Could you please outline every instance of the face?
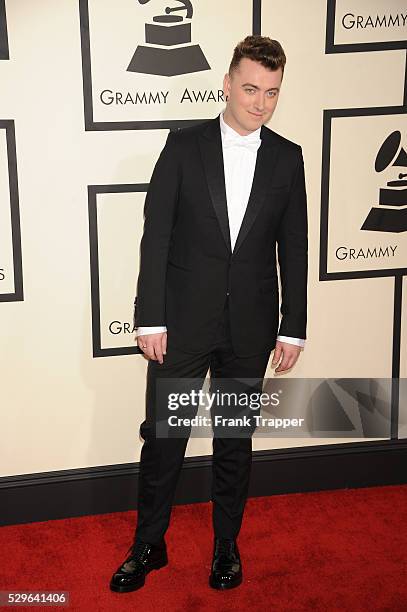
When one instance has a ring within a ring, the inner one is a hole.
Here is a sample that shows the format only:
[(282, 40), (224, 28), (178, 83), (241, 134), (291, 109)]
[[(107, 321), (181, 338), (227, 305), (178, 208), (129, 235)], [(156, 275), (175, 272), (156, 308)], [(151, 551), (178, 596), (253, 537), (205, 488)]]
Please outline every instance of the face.
[(225, 121), (236, 131), (242, 135), (247, 135), (269, 121), (276, 107), (282, 79), (282, 69), (271, 71), (259, 63), (247, 58), (243, 58), (236, 69), (232, 71), (232, 75), (226, 74), (224, 78), (223, 89), (225, 94), (228, 98), (226, 109), (224, 115)]

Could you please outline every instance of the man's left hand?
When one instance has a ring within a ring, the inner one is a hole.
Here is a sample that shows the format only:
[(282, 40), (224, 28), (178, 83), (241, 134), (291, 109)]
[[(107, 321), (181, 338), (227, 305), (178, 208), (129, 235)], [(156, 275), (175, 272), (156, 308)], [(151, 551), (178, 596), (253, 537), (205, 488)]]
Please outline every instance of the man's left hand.
[(271, 364), (272, 367), (278, 365), (275, 369), (275, 373), (285, 372), (291, 369), (295, 364), (299, 356), (301, 349), (301, 347), (293, 344), (277, 341), (273, 357)]

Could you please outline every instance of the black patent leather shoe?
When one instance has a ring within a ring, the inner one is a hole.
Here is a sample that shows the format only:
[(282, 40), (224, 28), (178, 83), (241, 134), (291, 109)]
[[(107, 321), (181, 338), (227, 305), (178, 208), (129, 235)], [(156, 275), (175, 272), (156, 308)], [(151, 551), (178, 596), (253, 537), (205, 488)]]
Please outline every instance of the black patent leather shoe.
[(226, 539), (220, 539), (216, 538), (215, 540), (211, 574), (209, 578), (209, 584), (212, 588), (219, 589), (230, 589), (236, 587), (242, 583), (242, 565), (236, 540)]
[(113, 575), (110, 584), (110, 590), (117, 592), (128, 592), (136, 590), (144, 586), (146, 576), (152, 569), (158, 569), (167, 565), (168, 561), (166, 546), (164, 539), (160, 545), (153, 545), (136, 540), (129, 549), (127, 558)]

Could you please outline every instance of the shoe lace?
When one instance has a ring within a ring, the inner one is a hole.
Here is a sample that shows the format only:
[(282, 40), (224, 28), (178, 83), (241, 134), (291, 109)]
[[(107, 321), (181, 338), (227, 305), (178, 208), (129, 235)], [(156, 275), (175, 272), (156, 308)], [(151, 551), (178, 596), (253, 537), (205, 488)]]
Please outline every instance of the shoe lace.
[(146, 554), (150, 549), (152, 545), (140, 541), (136, 541), (129, 547), (128, 553), (130, 553), (130, 558), (135, 561), (143, 562), (145, 558)]
[(219, 556), (225, 556), (229, 557), (234, 551), (234, 540), (226, 539), (218, 539), (217, 542), (216, 549)]

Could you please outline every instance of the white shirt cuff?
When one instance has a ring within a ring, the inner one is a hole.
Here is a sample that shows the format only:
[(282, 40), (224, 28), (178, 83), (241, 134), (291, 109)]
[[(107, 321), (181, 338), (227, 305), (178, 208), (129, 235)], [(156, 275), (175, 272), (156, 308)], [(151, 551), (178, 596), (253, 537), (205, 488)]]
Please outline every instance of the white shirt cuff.
[(277, 340), (302, 347), (304, 347), (305, 343), (305, 339), (302, 339), (293, 337), (281, 336), (277, 336)]
[(167, 328), (164, 326), (157, 326), (153, 327), (138, 327), (136, 330), (136, 337), (145, 335), (158, 333), (162, 333), (167, 331)]

